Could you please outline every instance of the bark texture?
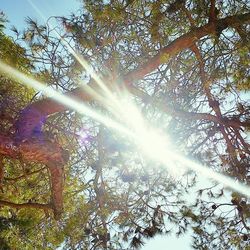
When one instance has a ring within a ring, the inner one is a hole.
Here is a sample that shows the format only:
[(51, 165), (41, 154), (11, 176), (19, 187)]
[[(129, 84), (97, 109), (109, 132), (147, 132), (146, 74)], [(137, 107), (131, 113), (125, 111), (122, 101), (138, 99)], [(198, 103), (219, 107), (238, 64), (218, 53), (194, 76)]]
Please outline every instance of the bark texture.
[[(50, 172), (52, 200), (50, 205), (43, 204), (46, 207), (54, 209), (54, 215), (56, 219), (59, 219), (61, 214), (63, 211), (63, 190), (64, 174), (63, 167), (68, 160), (68, 156), (66, 151), (62, 149), (60, 145), (53, 143), (48, 140), (40, 140), (40, 138), (36, 138), (24, 139), (20, 142), (16, 143), (14, 139), (7, 136), (0, 135), (0, 154), (5, 156), (20, 160), (24, 162), (33, 162), (45, 164), (48, 168)], [(37, 206), (41, 208), (44, 206)], [(19, 205), (17, 203), (15, 207)]]

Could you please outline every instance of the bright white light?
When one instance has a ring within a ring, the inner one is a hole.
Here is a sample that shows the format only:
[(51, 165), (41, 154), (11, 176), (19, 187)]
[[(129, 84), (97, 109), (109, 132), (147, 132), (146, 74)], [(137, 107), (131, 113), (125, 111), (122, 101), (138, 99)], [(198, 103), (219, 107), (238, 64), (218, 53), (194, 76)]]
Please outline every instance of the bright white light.
[(238, 192), (250, 197), (250, 188), (243, 184), (237, 182), (233, 179), (224, 175), (214, 171), (205, 166), (204, 166), (177, 153), (172, 145), (174, 144), (170, 140), (165, 133), (149, 126), (143, 117), (141, 112), (129, 97), (127, 93), (124, 98), (120, 97), (121, 99), (118, 107), (121, 112), (115, 113), (115, 110), (112, 111), (123, 120), (123, 122), (127, 124), (133, 133), (131, 134), (131, 138), (140, 151), (146, 156), (157, 162), (162, 164), (174, 178), (185, 173), (188, 168), (208, 178), (210, 178)]
[(134, 103), (129, 94), (125, 92), (126, 93), (120, 95), (120, 100), (119, 105), (114, 107), (119, 108), (119, 112), (112, 110), (114, 115), (119, 116), (120, 120), (128, 126), (133, 132), (133, 137), (131, 138), (138, 149), (144, 156), (153, 160), (158, 163), (164, 166), (173, 177), (177, 177), (183, 174), (187, 170), (183, 167), (181, 168), (177, 168), (178, 164), (169, 157), (169, 155), (173, 149), (172, 148), (172, 144), (166, 134), (159, 130), (160, 129), (153, 128), (146, 122), (141, 112)]
[[(110, 111), (118, 118), (122, 120), (129, 128), (103, 116), (92, 110), (88, 107), (80, 103), (53, 90), (49, 90), (42, 84), (0, 62), (0, 71), (5, 72), (10, 78), (19, 80), (24, 84), (32, 87), (42, 92), (46, 95), (82, 114), (87, 115), (111, 128), (112, 128), (129, 137), (142, 151), (146, 156), (150, 157), (156, 161), (161, 163), (167, 168), (170, 173), (175, 173), (177, 168), (182, 168), (185, 172), (185, 166), (203, 175), (208, 178), (211, 178), (238, 192), (239, 192), (250, 198), (250, 187), (234, 181), (233, 179), (220, 174), (177, 153), (171, 148), (171, 144), (165, 135), (148, 126), (147, 125), (140, 112), (132, 102), (125, 99), (121, 101), (113, 95), (111, 91), (107, 88), (105, 84), (88, 64), (84, 58), (73, 50), (69, 44), (60, 35), (55, 29), (52, 29), (61, 40), (69, 51), (96, 82), (103, 92), (101, 93), (87, 86), (85, 89), (93, 97), (97, 99)], [(42, 13), (34, 4), (32, 0), (28, 0), (32, 6), (45, 21), (46, 21)], [(127, 92), (125, 97), (128, 97)]]
[(161, 164), (161, 166), (165, 167), (170, 175), (175, 178), (180, 176), (183, 175), (186, 170), (186, 169), (183, 164), (181, 165), (175, 160), (172, 159), (171, 155), (173, 151), (173, 148), (171, 151), (171, 143), (167, 136), (160, 132), (151, 128), (152, 129), (146, 129), (141, 131), (136, 137), (136, 143), (139, 149), (145, 156), (150, 158), (156, 162)]
[(156, 160), (161, 161), (161, 159), (164, 155), (164, 158), (166, 158), (166, 149), (170, 148), (169, 147), (169, 143), (164, 135), (159, 135), (161, 134), (157, 133), (151, 129), (146, 130), (142, 131), (138, 134), (138, 145), (145, 154), (146, 152), (146, 155), (152, 155), (152, 157)]
[(120, 115), (125, 119), (129, 119), (125, 122), (131, 125), (130, 129), (128, 129), (124, 126), (94, 111), (85, 105), (76, 101), (71, 98), (59, 93), (43, 84), (16, 70), (0, 61), (0, 71), (8, 76), (12, 79), (20, 82), (37, 90), (41, 91), (46, 95), (80, 113), (87, 115), (109, 127), (120, 132), (124, 135), (126, 135), (140, 148), (141, 148), (145, 155), (161, 163), (168, 169), (170, 173), (178, 166), (187, 167), (203, 175), (208, 178), (211, 178), (240, 193), (250, 198), (250, 188), (247, 186), (234, 181), (233, 179), (217, 173), (206, 167), (194, 162), (171, 149), (169, 140), (162, 134), (153, 129), (149, 129), (143, 121), (142, 116), (137, 108), (130, 103), (126, 103), (129, 105), (120, 105), (121, 111)]

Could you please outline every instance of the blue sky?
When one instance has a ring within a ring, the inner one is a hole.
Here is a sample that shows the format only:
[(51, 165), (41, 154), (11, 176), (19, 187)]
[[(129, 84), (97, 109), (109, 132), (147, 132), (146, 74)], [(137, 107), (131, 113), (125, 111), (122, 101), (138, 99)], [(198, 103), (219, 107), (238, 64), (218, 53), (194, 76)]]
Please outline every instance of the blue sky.
[[(32, 7), (28, 0), (0, 0), (0, 11), (2, 11), (7, 15), (9, 22), (7, 28), (11, 27), (12, 25), (16, 26), (18, 30), (24, 29), (25, 25), (25, 18), (30, 17), (41, 22), (42, 23), (43, 21), (41, 17)], [(44, 15), (45, 19), (51, 16), (67, 15), (71, 13), (76, 11), (80, 5), (80, 1), (74, 0), (34, 0), (33, 2), (38, 8), (40, 12)], [(168, 236), (158, 236), (151, 240), (148, 240), (141, 250), (155, 250), (153, 249), (161, 250), (170, 249), (183, 250), (187, 250), (192, 249), (190, 246), (191, 242), (191, 238), (189, 235), (183, 236), (185, 237), (176, 238), (174, 234)]]
[[(28, 16), (39, 21), (40, 19), (42, 23), (41, 17), (32, 7), (28, 0), (0, 0), (0, 8), (7, 16), (9, 20), (11, 25), (14, 25), (20, 29), (23, 29), (25, 26), (25, 18)], [(39, 1), (35, 0), (31, 2), (33, 2), (43, 14), (46, 19), (51, 16), (55, 16), (66, 15), (77, 10), (80, 5), (80, 1), (74, 0), (47, 0)]]

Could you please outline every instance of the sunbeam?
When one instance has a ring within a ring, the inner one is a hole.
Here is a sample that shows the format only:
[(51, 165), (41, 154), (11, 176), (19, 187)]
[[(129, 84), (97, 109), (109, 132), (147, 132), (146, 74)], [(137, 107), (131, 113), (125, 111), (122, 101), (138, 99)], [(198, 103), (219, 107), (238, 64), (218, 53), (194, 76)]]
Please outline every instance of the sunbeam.
[[(99, 88), (95, 89), (88, 85), (84, 86), (84, 90), (96, 100), (97, 100), (121, 122), (117, 122), (95, 111), (83, 104), (54, 90), (24, 74), (16, 70), (0, 61), (0, 71), (9, 77), (35, 89), (42, 92), (47, 96), (82, 114), (86, 115), (128, 137), (138, 148), (144, 155), (151, 158), (155, 161), (160, 162), (171, 174), (179, 173), (178, 167), (183, 169), (179, 172), (182, 172), (188, 168), (208, 178), (210, 178), (250, 198), (250, 188), (242, 183), (237, 182), (231, 178), (219, 173), (180, 154), (174, 149), (173, 144), (164, 132), (158, 131), (147, 124), (140, 111), (132, 101), (130, 95), (125, 90), (119, 93), (119, 90), (115, 95), (107, 86), (83, 57), (73, 49), (67, 41), (57, 32), (55, 28), (52, 29), (63, 44), (97, 84)], [(27, 0), (38, 14), (46, 21), (42, 13), (31, 0)]]
[[(44, 21), (48, 26), (62, 42), (64, 46), (68, 49), (68, 51), (80, 64), (87, 73), (93, 78), (95, 83), (99, 86), (100, 90), (92, 88), (90, 85), (84, 85), (84, 89), (89, 95), (93, 97), (93, 99), (98, 100), (106, 108), (111, 112), (119, 119), (120, 119), (121, 114), (125, 115), (122, 120), (126, 122), (130, 120), (131, 116), (126, 118), (127, 112), (126, 106), (129, 105), (130, 101), (127, 104), (127, 100), (124, 98), (126, 92), (126, 95), (129, 99), (129, 94), (124, 87), (122, 93), (120, 91), (123, 86), (118, 87), (116, 83), (110, 83), (116, 88), (116, 92), (121, 96), (116, 96), (109, 90), (104, 82), (95, 72), (85, 59), (71, 47), (67, 41), (58, 33), (56, 29), (56, 25), (52, 24), (52, 27), (47, 21), (44, 15), (34, 3), (32, 0), (27, 0), (31, 6), (38, 14)], [(134, 116), (132, 120), (134, 120), (138, 116)], [(121, 103), (121, 98), (126, 101), (122, 102)], [(108, 79), (106, 80), (112, 81), (112, 79)], [(78, 83), (81, 85), (81, 82)], [(103, 92), (99, 91), (103, 90)]]
[[(116, 99), (113, 94), (107, 87), (102, 80), (96, 73), (93, 69), (83, 57), (73, 49), (65, 39), (66, 38), (62, 37), (56, 29), (56, 25), (51, 25), (55, 27), (52, 27), (46, 19), (42, 12), (39, 9), (33, 2), (32, 0), (27, 0), (32, 7), (47, 24), (53, 33), (54, 32), (57, 37), (61, 40), (63, 45), (68, 49), (68, 51), (78, 62), (94, 80), (97, 83), (101, 90), (103, 90), (105, 95), (115, 103), (116, 103)], [(102, 93), (98, 93), (100, 95), (102, 95)], [(100, 99), (101, 97), (102, 96), (97, 97)], [(98, 94), (96, 93), (95, 93), (96, 96)], [(91, 91), (91, 89), (88, 90)]]
[(12, 67), (8, 65), (7, 65), (0, 60), (0, 72), (1, 72), (6, 75), (10, 78), (35, 89), (42, 92), (46, 96), (51, 98), (58, 102), (63, 104), (73, 110), (81, 114), (83, 114), (92, 118), (108, 127), (112, 128), (122, 133), (124, 133), (130, 135), (131, 133), (126, 127), (115, 121), (102, 115), (88, 107), (88, 106), (62, 94), (50, 88), (45, 84), (38, 81), (20, 72)]
[[(142, 153), (156, 161), (162, 163), (165, 168), (171, 173), (175, 173), (177, 165), (182, 168), (188, 168), (196, 172), (201, 174), (207, 178), (210, 178), (250, 198), (250, 188), (243, 184), (237, 182), (231, 178), (216, 172), (179, 154), (171, 146), (173, 143), (163, 134), (147, 125), (144, 120), (142, 115), (135, 105), (128, 99), (121, 100), (119, 107), (121, 109), (119, 114), (122, 120), (128, 126), (125, 126), (94, 111), (85, 105), (74, 100), (50, 88), (36, 80), (35, 80), (0, 61), (0, 72), (6, 75), (10, 78), (44, 93), (47, 96), (82, 114), (86, 115), (92, 118), (110, 128), (128, 136), (131, 141), (142, 151)], [(127, 105), (123, 105), (125, 100)]]

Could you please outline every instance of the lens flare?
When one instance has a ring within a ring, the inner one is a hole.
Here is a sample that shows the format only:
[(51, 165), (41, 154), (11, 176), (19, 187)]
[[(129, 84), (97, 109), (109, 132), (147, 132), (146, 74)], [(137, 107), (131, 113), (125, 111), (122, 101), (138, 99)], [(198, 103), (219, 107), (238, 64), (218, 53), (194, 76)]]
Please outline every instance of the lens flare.
[(76, 101), (69, 97), (63, 95), (41, 83), (7, 65), (0, 61), (0, 72), (4, 73), (10, 78), (44, 93), (47, 96), (82, 114), (86, 115), (123, 134), (128, 136), (140, 149), (145, 155), (158, 162), (160, 162), (168, 169), (170, 173), (175, 171), (176, 166), (180, 163), (178, 166), (187, 167), (203, 175), (208, 178), (211, 178), (238, 192), (250, 198), (250, 188), (240, 183), (236, 182), (232, 179), (216, 172), (183, 156), (182, 156), (171, 149), (170, 145), (171, 145), (170, 141), (162, 134), (153, 129), (148, 127), (144, 121), (142, 115), (135, 105), (127, 101), (125, 107), (123, 102), (119, 105), (120, 111), (120, 115), (130, 127), (129, 129), (125, 126), (98, 113), (94, 111), (85, 105)]
[[(162, 163), (170, 173), (174, 173), (177, 167), (183, 168), (187, 167), (192, 170), (203, 175), (207, 178), (211, 178), (216, 181), (250, 198), (250, 187), (235, 181), (231, 178), (216, 172), (176, 152), (171, 146), (173, 143), (162, 133), (149, 126), (145, 121), (141, 113), (137, 108), (135, 104), (131, 102), (130, 97), (128, 101), (129, 94), (125, 92), (120, 94), (118, 97), (114, 95), (100, 77), (95, 72), (93, 69), (81, 55), (73, 50), (69, 43), (54, 29), (51, 29), (62, 42), (68, 50), (95, 81), (100, 88), (99, 92), (89, 86), (85, 86), (84, 89), (94, 98), (98, 99), (103, 105), (108, 110), (120, 120), (121, 120), (122, 124), (108, 118), (92, 110), (87, 106), (57, 92), (57, 91), (50, 89), (43, 84), (14, 69), (0, 61), (0, 70), (11, 78), (17, 80), (21, 83), (41, 91), (46, 95), (80, 113), (91, 117), (109, 127), (129, 137), (146, 156), (151, 158), (156, 161)], [(41, 12), (31, 0), (28, 1), (34, 9), (42, 18), (46, 22), (45, 18)]]

